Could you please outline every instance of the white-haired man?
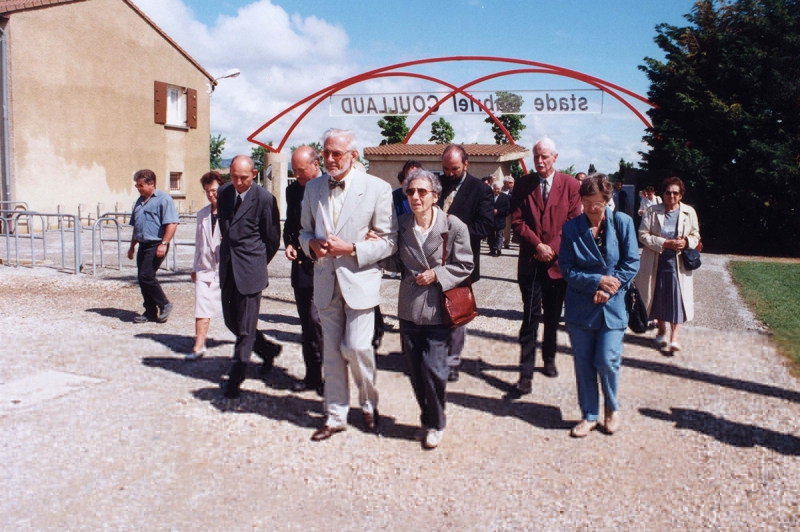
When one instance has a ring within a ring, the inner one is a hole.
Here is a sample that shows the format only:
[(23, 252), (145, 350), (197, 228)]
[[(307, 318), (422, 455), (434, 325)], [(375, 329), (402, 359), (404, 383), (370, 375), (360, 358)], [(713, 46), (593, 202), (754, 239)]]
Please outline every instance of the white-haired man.
[(523, 322), (520, 329), (520, 340), (521, 348), (520, 377), (514, 391), (519, 394), (531, 393), (532, 379), (535, 366), (535, 353), (539, 320), (545, 323), (542, 343), (543, 373), (549, 377), (556, 377), (558, 373), (555, 362), (557, 325), (559, 320), (567, 286), (561, 275), (557, 260), (563, 224), (581, 213), (579, 182), (567, 174), (556, 172), (554, 167), (558, 154), (555, 144), (551, 139), (545, 138), (537, 142), (533, 148), (535, 171), (518, 180), (513, 190), (511, 216), (513, 230), (520, 240), (520, 253), (518, 263), (518, 281), (523, 301)]
[[(377, 262), (394, 254), (397, 244), (397, 223), (394, 211), (391, 188), (386, 182), (354, 167), (358, 157), (356, 138), (351, 131), (331, 128), (322, 138), (324, 164), (330, 179), (314, 179), (307, 184), (302, 209), (300, 243), (305, 252), (315, 259), (314, 282), (314, 301), (319, 311), (323, 332), (323, 365), (325, 377), (325, 402), (327, 417), (325, 424), (313, 434), (312, 441), (323, 441), (346, 428), (350, 400), (348, 366), (357, 387), (365, 425), (368, 430), (375, 430), (378, 423), (378, 392), (375, 385), (376, 365), (372, 341), (374, 330), (374, 309), (380, 302), (380, 287), (382, 271)], [(370, 231), (379, 238), (365, 240)]]

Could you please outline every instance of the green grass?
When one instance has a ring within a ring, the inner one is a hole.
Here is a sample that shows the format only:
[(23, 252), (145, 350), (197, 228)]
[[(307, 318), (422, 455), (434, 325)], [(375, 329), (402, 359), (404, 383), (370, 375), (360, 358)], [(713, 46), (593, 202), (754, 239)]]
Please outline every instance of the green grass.
[(764, 262), (731, 261), (730, 270), (734, 281), (739, 288), (740, 293), (757, 318), (767, 325), (780, 350), (793, 361), (795, 374), (800, 376), (800, 264), (791, 264)]

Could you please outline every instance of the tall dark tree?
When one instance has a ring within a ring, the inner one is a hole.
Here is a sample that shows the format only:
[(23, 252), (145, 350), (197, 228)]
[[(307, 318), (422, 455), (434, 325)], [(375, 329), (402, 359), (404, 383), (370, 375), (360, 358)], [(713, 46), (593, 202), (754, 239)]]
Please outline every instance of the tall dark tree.
[(400, 115), (398, 116), (385, 116), (376, 123), (381, 129), (381, 134), (384, 138), (380, 143), (380, 145), (401, 143), (409, 131), (409, 129), (406, 124), (406, 115)]
[(434, 142), (436, 144), (449, 144), (453, 141), (455, 134), (451, 124), (443, 117), (433, 122), (431, 126), (431, 136), (429, 139), (430, 142)]
[(705, 247), (739, 252), (800, 255), (800, 21), (800, 0), (737, 0), (725, 2), (701, 0), (687, 17), (690, 26), (680, 27), (663, 24), (656, 27), (656, 44), (667, 53), (665, 62), (647, 57), (641, 68), (652, 82), (648, 97), (657, 107), (648, 112), (654, 124), (644, 138), (651, 151), (642, 155), (654, 185), (667, 175), (679, 175), (689, 187), (684, 200), (697, 208)]
[(592, 163), (591, 162), (588, 168), (587, 173), (589, 175), (590, 175), (597, 172), (595, 165)]

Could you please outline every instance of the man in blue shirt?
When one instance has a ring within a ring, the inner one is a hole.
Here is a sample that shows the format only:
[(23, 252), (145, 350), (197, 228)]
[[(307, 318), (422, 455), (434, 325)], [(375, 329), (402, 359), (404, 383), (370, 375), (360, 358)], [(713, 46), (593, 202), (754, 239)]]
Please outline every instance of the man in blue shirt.
[(144, 301), (143, 305), (145, 309), (143, 314), (134, 318), (134, 323), (145, 323), (149, 321), (166, 322), (173, 306), (166, 297), (156, 277), (157, 271), (164, 260), (169, 248), (169, 244), (175, 233), (179, 219), (173, 200), (166, 192), (157, 190), (155, 173), (150, 170), (144, 169), (136, 172), (133, 179), (140, 196), (135, 203), (130, 222), (134, 229), (130, 247), (128, 251), (128, 258), (132, 261), (137, 242), (139, 246), (137, 256), (138, 280)]

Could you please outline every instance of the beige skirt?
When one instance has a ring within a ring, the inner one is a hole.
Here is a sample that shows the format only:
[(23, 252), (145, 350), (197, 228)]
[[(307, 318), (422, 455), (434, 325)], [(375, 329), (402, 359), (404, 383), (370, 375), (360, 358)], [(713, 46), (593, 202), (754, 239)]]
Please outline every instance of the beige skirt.
[(222, 317), (221, 292), (221, 288), (219, 282), (209, 282), (198, 280), (195, 284), (196, 289), (195, 292), (195, 318), (215, 318)]

